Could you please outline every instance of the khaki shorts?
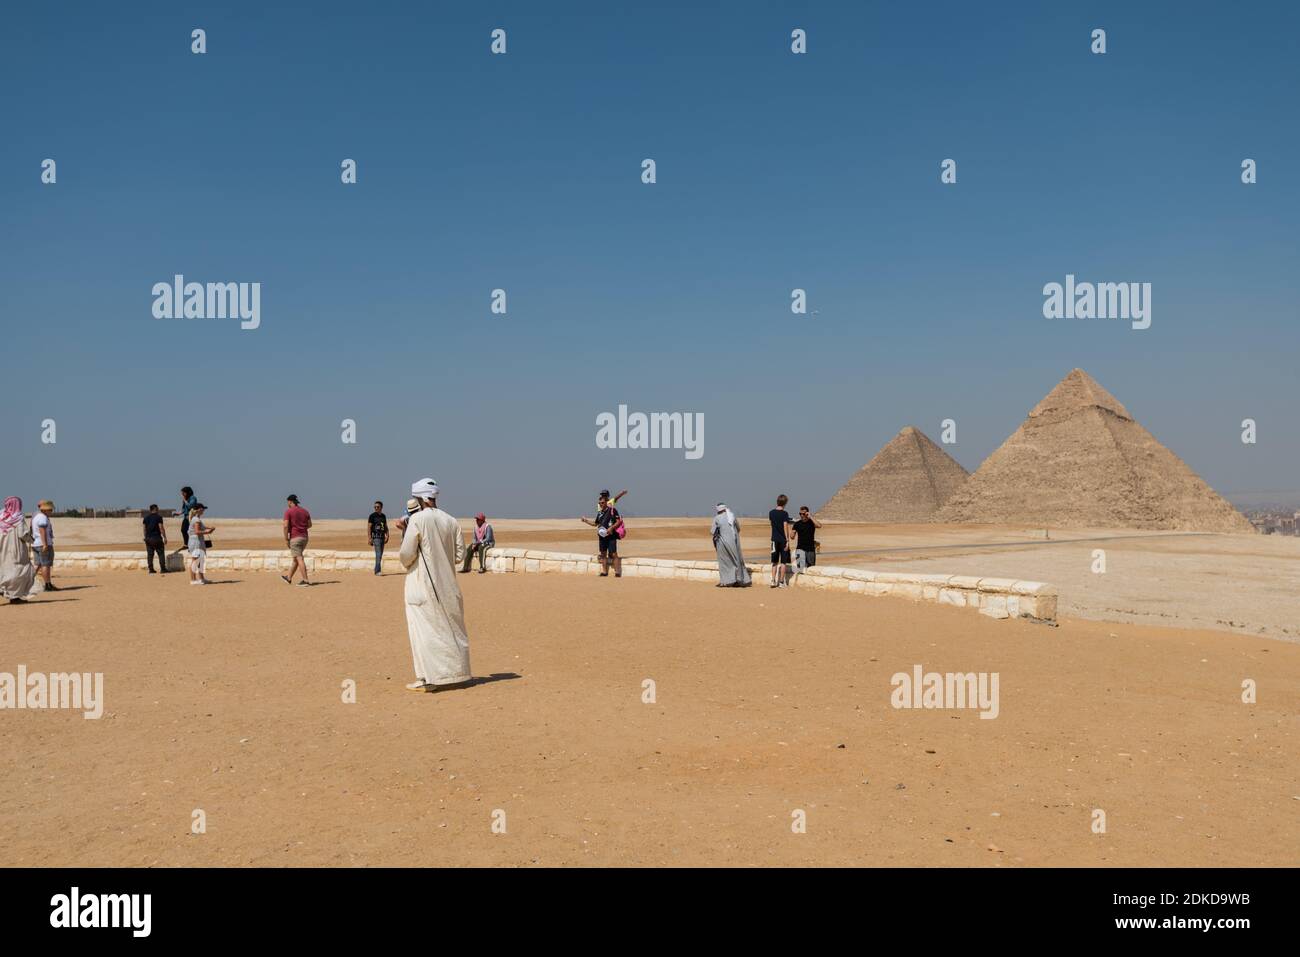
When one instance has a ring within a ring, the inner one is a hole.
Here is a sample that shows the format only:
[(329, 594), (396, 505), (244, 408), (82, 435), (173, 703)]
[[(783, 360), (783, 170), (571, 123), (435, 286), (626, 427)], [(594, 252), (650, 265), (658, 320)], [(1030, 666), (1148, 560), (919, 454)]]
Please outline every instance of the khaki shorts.
[(289, 540), (289, 549), (292, 556), (297, 557), (303, 557), (304, 551), (307, 545), (308, 538), (294, 538)]

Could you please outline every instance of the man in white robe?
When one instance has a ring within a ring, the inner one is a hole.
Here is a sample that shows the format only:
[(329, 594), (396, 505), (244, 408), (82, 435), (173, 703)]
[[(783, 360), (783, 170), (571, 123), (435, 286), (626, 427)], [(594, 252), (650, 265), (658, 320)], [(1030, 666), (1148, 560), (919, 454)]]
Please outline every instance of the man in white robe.
[(406, 686), (411, 691), (439, 691), (466, 685), (471, 679), (468, 638), (464, 621), (462, 598), (455, 571), (464, 554), (464, 543), (457, 519), (437, 507), (436, 500), (438, 489), (432, 479), (425, 479), (412, 485), (412, 493), (422, 507), (406, 521), (399, 559), (407, 571), (405, 586), (405, 608), (413, 657), (416, 681)]

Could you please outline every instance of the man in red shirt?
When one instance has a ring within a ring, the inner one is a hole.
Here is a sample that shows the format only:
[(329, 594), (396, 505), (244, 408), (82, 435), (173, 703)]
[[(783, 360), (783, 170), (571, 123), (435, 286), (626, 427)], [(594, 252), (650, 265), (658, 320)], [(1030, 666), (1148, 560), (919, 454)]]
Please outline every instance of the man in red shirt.
[(285, 540), (293, 561), (289, 574), (280, 576), (288, 584), (292, 584), (295, 573), (300, 569), (303, 578), (298, 584), (302, 586), (310, 585), (304, 555), (304, 551), (308, 541), (308, 531), (312, 525), (311, 517), (308, 511), (300, 505), (298, 497), (291, 493), (287, 498), (287, 507), (283, 516), (283, 531)]

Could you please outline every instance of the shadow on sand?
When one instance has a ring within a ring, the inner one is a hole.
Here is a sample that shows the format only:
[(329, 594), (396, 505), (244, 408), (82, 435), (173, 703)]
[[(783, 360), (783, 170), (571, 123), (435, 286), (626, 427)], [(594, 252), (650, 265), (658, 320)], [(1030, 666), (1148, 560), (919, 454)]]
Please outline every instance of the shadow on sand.
[(445, 687), (445, 689), (436, 691), (426, 687), (425, 693), (432, 694), (445, 694), (457, 691), (467, 690), (474, 687), (491, 683), (522, 678), (521, 674), (510, 672), (505, 673), (496, 673), (486, 676), (473, 677), (464, 683)]

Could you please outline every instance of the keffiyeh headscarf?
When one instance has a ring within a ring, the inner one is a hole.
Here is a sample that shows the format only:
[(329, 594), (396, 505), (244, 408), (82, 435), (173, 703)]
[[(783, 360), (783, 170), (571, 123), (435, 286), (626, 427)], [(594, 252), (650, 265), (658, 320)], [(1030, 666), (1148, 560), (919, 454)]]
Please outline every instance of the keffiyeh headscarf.
[(0, 516), (0, 536), (8, 533), (11, 529), (20, 525), (23, 521), (22, 502), (18, 496), (10, 496), (4, 500), (3, 512)]
[(734, 525), (735, 520), (734, 515), (728, 507), (723, 503), (718, 503), (716, 506), (716, 514), (721, 515), (728, 525)]

